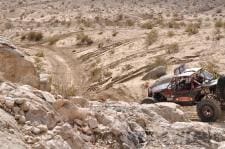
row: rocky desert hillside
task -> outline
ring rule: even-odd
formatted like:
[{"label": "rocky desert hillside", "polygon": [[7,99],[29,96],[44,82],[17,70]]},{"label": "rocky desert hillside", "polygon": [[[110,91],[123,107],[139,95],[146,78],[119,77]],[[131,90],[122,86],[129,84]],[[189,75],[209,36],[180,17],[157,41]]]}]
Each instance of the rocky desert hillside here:
[{"label": "rocky desert hillside", "polygon": [[219,0],[9,0],[5,1],[0,0],[0,114],[1,143],[0,148],[60,148],[187,148],[224,148],[224,122],[210,124],[193,121],[198,119],[192,117],[195,113],[194,107],[184,108],[175,104],[165,103],[146,105],[138,104],[147,94],[147,87],[159,77],[166,74],[172,73],[174,68],[184,63],[190,66],[207,68],[210,72],[224,74],[225,34],[225,0]]}]

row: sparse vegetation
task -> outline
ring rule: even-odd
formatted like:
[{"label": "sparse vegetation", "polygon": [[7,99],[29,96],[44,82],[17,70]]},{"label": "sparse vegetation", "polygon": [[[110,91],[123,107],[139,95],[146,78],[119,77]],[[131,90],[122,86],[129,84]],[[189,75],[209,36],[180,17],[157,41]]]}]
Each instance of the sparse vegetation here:
[{"label": "sparse vegetation", "polygon": [[180,28],[180,24],[174,20],[172,20],[167,23],[167,24],[169,28],[173,28],[178,29]]},{"label": "sparse vegetation", "polygon": [[58,36],[53,36],[48,38],[48,43],[49,45],[53,45],[60,40],[60,37]]},{"label": "sparse vegetation", "polygon": [[215,27],[218,28],[225,27],[225,22],[224,22],[220,19],[215,22]]},{"label": "sparse vegetation", "polygon": [[115,30],[113,30],[112,35],[114,37],[119,33]]},{"label": "sparse vegetation", "polygon": [[93,44],[93,40],[87,35],[86,35],[82,32],[76,35],[78,36],[76,38],[78,41],[77,45],[89,45]]},{"label": "sparse vegetation", "polygon": [[221,34],[221,32],[220,28],[216,28],[213,33],[213,40],[221,40],[219,39],[224,38],[224,35]]},{"label": "sparse vegetation", "polygon": [[161,56],[157,56],[155,59],[154,63],[151,65],[151,69],[152,69],[159,66],[167,66],[168,64],[167,60]]},{"label": "sparse vegetation", "polygon": [[217,8],[216,13],[222,13],[222,9],[218,9]]},{"label": "sparse vegetation", "polygon": [[124,67],[122,69],[123,72],[125,72],[130,70],[134,67],[132,65],[128,64],[124,65]]},{"label": "sparse vegetation", "polygon": [[39,73],[43,71],[43,64],[40,57],[35,57],[34,61],[35,61],[36,68]]},{"label": "sparse vegetation", "polygon": [[156,30],[152,30],[151,32],[147,34],[146,41],[146,43],[148,46],[151,45],[158,40],[158,31]]},{"label": "sparse vegetation", "polygon": [[5,25],[5,29],[12,29],[13,28],[13,24],[10,22],[6,22],[8,23],[5,23],[4,27]]},{"label": "sparse vegetation", "polygon": [[167,34],[168,37],[172,37],[176,34],[172,31],[168,31]]},{"label": "sparse vegetation", "polygon": [[37,42],[42,40],[43,38],[43,34],[40,32],[32,32],[34,31],[30,32],[26,34],[21,36],[21,40],[25,40],[26,39],[30,41],[34,41]]},{"label": "sparse vegetation", "polygon": [[169,45],[168,45],[167,49],[167,53],[170,54],[177,53],[179,51],[179,47],[178,43],[173,43]]},{"label": "sparse vegetation", "polygon": [[134,26],[135,24],[135,22],[133,20],[129,19],[127,20],[126,21],[126,25],[129,26]]},{"label": "sparse vegetation", "polygon": [[200,28],[199,24],[195,23],[192,23],[188,24],[185,30],[188,34],[189,35],[193,35],[198,33],[199,32],[199,28]]},{"label": "sparse vegetation", "polygon": [[65,99],[66,98],[73,96],[76,96],[77,92],[77,88],[73,85],[68,85],[70,86],[66,85],[63,85],[63,83],[59,83],[59,82],[57,83],[53,83],[54,88],[57,93],[58,94],[62,95]]},{"label": "sparse vegetation", "polygon": [[35,56],[40,57],[44,57],[44,53],[45,52],[41,51],[37,53],[36,52]]},{"label": "sparse vegetation", "polygon": [[154,25],[152,22],[148,21],[146,22],[142,24],[141,23],[141,28],[147,29],[151,29],[155,26]]},{"label": "sparse vegetation", "polygon": [[91,80],[94,82],[100,82],[102,78],[102,68],[98,67],[95,67],[91,72]]}]

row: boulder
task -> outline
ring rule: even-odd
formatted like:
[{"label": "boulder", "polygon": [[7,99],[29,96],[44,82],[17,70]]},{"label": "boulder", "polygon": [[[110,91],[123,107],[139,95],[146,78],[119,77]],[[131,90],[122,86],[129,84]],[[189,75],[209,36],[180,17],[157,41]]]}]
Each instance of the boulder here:
[{"label": "boulder", "polygon": [[71,96],[73,97],[69,97],[69,100],[73,103],[80,106],[80,107],[84,107],[88,106],[88,100],[86,98],[79,96]]},{"label": "boulder", "polygon": [[94,118],[89,118],[87,121],[88,124],[91,129],[94,129],[98,127],[98,123],[96,119]]},{"label": "boulder", "polygon": [[69,144],[72,149],[88,149],[88,145],[85,142],[73,129],[70,124],[66,123],[62,126],[57,127],[54,129],[58,129],[54,131],[59,135]]},{"label": "boulder", "polygon": [[88,115],[92,114],[87,110],[89,109],[81,108],[78,107],[70,101],[68,100],[57,100],[57,101],[53,103],[53,106],[57,112],[61,115],[61,118],[65,121],[73,122],[76,119],[85,120],[88,116]]},{"label": "boulder", "polygon": [[8,42],[4,42],[4,40],[2,39],[0,39],[0,69],[1,75],[3,78],[3,79],[18,83],[28,84],[37,88],[39,87],[39,76],[35,68],[34,64],[26,59],[26,56],[14,46],[10,45]]}]

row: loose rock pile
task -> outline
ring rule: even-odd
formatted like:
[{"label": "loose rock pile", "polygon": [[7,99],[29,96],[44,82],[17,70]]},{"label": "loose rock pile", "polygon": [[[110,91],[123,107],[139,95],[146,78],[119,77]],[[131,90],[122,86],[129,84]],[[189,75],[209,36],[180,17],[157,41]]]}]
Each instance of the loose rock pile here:
[{"label": "loose rock pile", "polygon": [[103,103],[94,101],[89,101],[81,102],[82,97],[73,97],[69,100],[65,99],[58,99],[50,93],[41,91],[33,88],[27,85],[20,85],[7,82],[2,82],[0,85],[0,127],[1,133],[0,142],[4,148],[20,148],[49,149],[53,148],[60,149],[110,148],[122,148],[126,149],[139,148],[198,148],[202,147],[209,148],[223,147],[225,139],[225,129],[211,126],[208,123],[194,122],[189,121],[183,111],[181,111],[178,105],[171,103],[161,103],[149,105],[141,105],[137,103],[116,102],[108,101]]}]

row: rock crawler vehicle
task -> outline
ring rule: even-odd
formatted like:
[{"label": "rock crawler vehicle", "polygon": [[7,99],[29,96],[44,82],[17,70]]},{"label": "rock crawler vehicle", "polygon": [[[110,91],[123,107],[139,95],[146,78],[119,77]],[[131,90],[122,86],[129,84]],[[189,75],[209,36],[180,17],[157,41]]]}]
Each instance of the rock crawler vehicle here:
[{"label": "rock crawler vehicle", "polygon": [[197,113],[202,122],[213,122],[220,118],[222,110],[225,106],[225,76],[220,76],[217,78],[212,74],[202,68],[185,68],[185,65],[183,65],[174,70],[174,75],[170,75],[164,76],[158,79],[153,85],[148,88],[148,97],[143,100],[141,104],[146,104],[160,102],[173,102],[182,105],[196,105],[197,109]]}]

